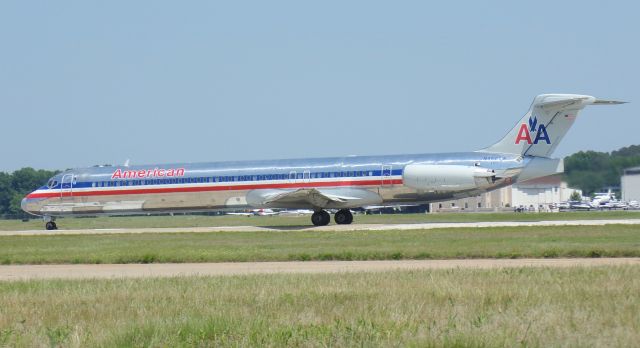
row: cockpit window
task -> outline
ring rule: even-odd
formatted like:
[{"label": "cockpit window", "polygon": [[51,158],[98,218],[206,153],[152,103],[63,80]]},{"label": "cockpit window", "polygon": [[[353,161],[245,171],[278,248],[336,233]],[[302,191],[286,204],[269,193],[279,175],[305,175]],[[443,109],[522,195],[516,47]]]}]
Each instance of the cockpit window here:
[{"label": "cockpit window", "polygon": [[52,188],[56,187],[57,183],[57,181],[53,179],[50,179],[47,184],[48,188]]}]

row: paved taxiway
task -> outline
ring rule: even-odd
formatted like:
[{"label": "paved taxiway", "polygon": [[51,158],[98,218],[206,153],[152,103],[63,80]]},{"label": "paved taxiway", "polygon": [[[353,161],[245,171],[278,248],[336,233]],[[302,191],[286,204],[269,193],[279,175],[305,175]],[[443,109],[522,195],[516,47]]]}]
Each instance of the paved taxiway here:
[{"label": "paved taxiway", "polygon": [[287,273],[316,273],[373,272],[403,270],[466,269],[484,269],[526,267],[582,267],[624,265],[633,265],[640,266],[640,258],[575,258],[571,259],[476,259],[454,260],[397,260],[369,261],[318,261],[206,263],[156,264],[103,264],[41,265],[10,265],[0,266],[0,281],[15,280],[45,279],[126,278],[193,276],[208,276]]},{"label": "paved taxiway", "polygon": [[407,230],[449,228],[475,228],[498,227],[545,226],[600,226],[612,224],[640,225],[640,219],[612,219],[608,220],[571,220],[551,221],[485,222],[443,223],[384,224],[371,224],[331,225],[319,227],[309,226],[279,226],[267,227],[245,226],[199,227],[159,228],[129,228],[107,229],[84,229],[68,230],[62,229],[53,231],[41,230],[7,231],[0,231],[0,236],[33,235],[67,235],[90,234],[117,234],[140,233],[176,233],[183,232],[198,233],[231,231],[236,232],[279,231],[302,231],[306,230],[321,231],[365,231],[388,230]]}]

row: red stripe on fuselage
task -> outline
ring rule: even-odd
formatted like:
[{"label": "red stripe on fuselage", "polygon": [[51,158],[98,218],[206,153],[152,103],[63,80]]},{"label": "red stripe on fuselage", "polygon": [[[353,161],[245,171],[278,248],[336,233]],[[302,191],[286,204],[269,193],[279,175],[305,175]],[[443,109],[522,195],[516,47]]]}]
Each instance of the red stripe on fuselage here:
[{"label": "red stripe on fuselage", "polygon": [[[160,188],[147,188],[133,189],[111,190],[78,191],[68,192],[49,192],[31,193],[25,198],[43,198],[66,197],[89,196],[126,195],[152,194],[190,192],[229,191],[264,189],[277,189],[286,188],[290,189],[301,188],[359,186],[381,186],[381,179],[376,180],[356,181],[324,182],[294,183],[262,184],[254,184],[226,186],[198,186],[192,187],[186,186],[182,187]],[[385,179],[385,185],[398,184],[403,184],[402,179]]]}]

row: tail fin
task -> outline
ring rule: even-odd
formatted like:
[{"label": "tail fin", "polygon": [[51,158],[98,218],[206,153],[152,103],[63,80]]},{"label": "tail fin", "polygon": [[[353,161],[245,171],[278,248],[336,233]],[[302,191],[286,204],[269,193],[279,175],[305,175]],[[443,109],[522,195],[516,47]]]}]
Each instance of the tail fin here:
[{"label": "tail fin", "polygon": [[544,94],[535,97],[530,109],[512,130],[500,141],[480,151],[487,152],[516,154],[533,156],[548,157],[555,149],[574,122],[579,112],[588,105],[597,104],[620,104],[625,102],[597,99],[591,96],[567,94]]}]

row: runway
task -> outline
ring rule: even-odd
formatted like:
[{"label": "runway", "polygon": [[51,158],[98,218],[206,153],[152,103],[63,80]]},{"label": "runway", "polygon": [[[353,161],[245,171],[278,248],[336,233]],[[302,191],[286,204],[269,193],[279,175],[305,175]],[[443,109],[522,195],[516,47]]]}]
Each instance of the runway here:
[{"label": "runway", "polygon": [[52,231],[42,230],[0,231],[0,236],[8,236],[57,235],[107,234],[157,233],[194,233],[225,232],[294,231],[304,231],[311,230],[320,232],[327,231],[365,231],[388,230],[420,230],[446,228],[476,228],[499,227],[546,226],[602,226],[612,224],[640,225],[640,219],[605,219],[601,220],[569,220],[551,221],[485,222],[445,223],[382,224],[371,224],[331,225],[318,227],[310,226],[274,226],[268,227],[246,226],[193,227],[161,228],[128,228],[106,229],[79,229],[67,230],[63,229]]},{"label": "runway", "polygon": [[640,258],[573,258],[569,259],[475,259],[453,260],[394,260],[372,261],[309,261],[273,262],[204,263],[154,264],[88,264],[56,265],[0,265],[0,281],[47,279],[97,279],[194,276],[221,276],[263,274],[302,273],[334,273],[357,272],[374,272],[404,270],[472,269],[485,269],[531,267],[551,267],[556,268],[633,265],[640,266]]}]

